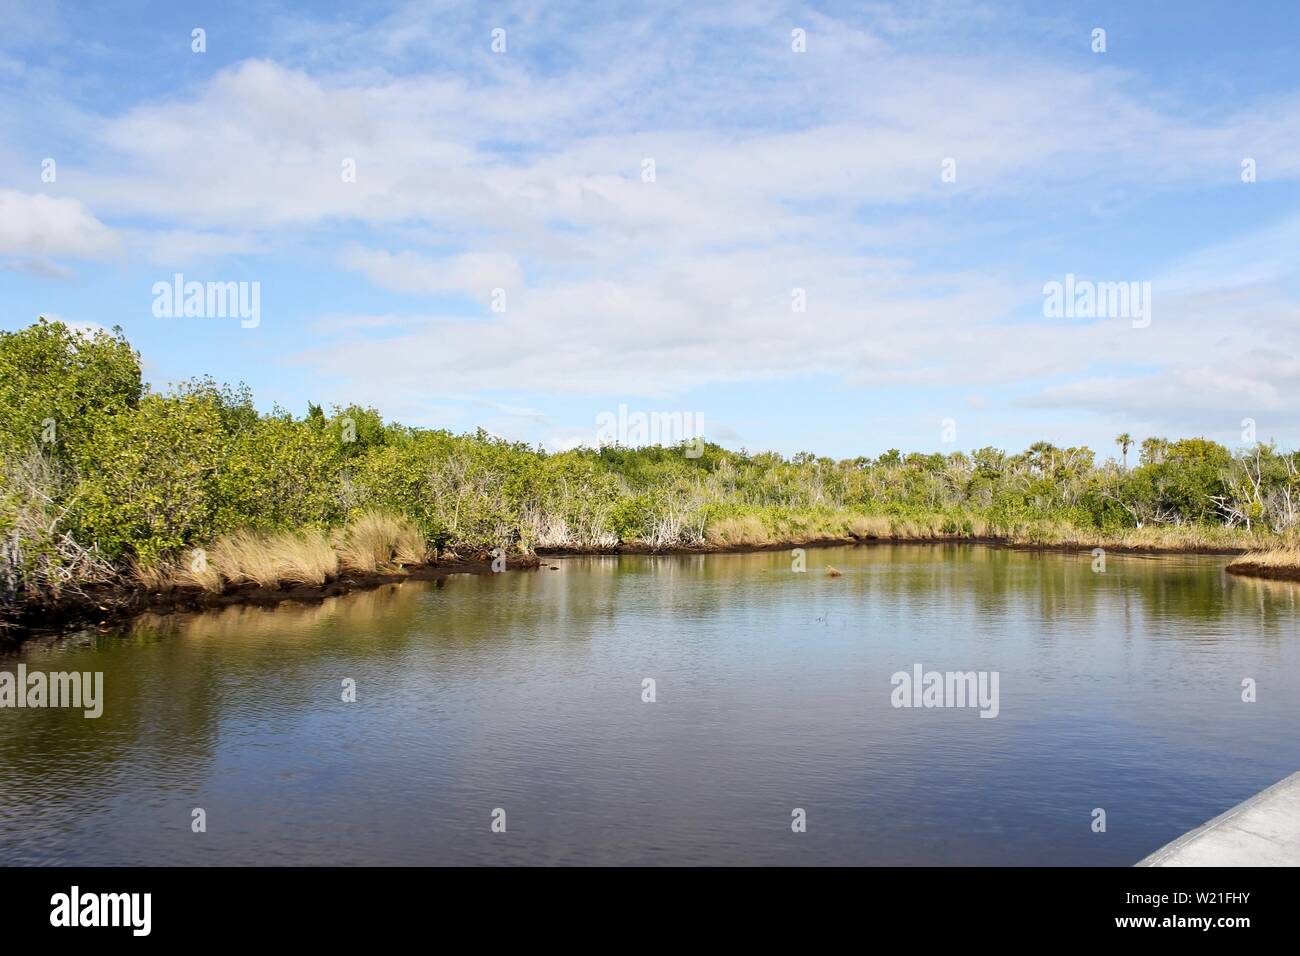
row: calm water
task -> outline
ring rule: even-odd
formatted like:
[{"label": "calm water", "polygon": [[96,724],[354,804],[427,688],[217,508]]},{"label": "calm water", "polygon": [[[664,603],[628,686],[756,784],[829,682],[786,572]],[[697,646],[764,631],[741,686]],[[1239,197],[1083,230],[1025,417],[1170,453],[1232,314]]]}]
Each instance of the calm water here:
[{"label": "calm water", "polygon": [[[404,584],[311,605],[144,619],[120,634],[78,634],[0,658],[0,667],[105,672],[105,715],[88,721],[77,711],[0,710],[0,864],[569,864],[1127,864],[1300,767],[1300,587],[1227,578],[1220,558],[1108,556],[1106,574],[1092,574],[1090,555],[1028,554],[970,546],[905,546],[809,551],[809,574],[791,574],[788,553],[558,560],[558,569]],[[975,709],[894,709],[890,675],[919,663],[927,670],[998,671],[1000,715],[984,720]],[[807,833],[791,832],[791,809],[806,809]],[[190,832],[194,807],[207,811],[207,833]],[[1242,702],[1242,679],[1257,680],[1258,701]],[[1091,832],[1093,808],[1106,809],[1107,832]],[[656,703],[642,703],[642,679],[655,679]],[[356,680],[357,702],[341,701],[343,679]],[[506,833],[489,828],[496,807],[506,810]]]}]

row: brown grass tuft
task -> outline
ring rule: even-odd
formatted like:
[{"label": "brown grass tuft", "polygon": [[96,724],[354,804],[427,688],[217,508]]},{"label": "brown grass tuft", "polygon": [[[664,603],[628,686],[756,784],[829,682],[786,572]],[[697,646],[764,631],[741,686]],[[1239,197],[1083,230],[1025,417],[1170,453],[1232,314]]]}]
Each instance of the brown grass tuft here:
[{"label": "brown grass tuft", "polygon": [[1254,551],[1236,557],[1228,566],[1248,566],[1270,568],[1300,569],[1300,547],[1280,547]]},{"label": "brown grass tuft", "polygon": [[143,564],[136,562],[132,562],[129,567],[129,574],[140,586],[150,591],[163,592],[170,591],[175,585],[176,568],[161,562]]},{"label": "brown grass tuft", "polygon": [[225,582],[222,576],[207,560],[206,552],[201,556],[198,549],[187,553],[180,559],[174,562],[161,559],[149,564],[132,563],[129,574],[143,587],[152,591],[167,593],[178,587],[198,587],[213,593],[220,593],[224,588]]},{"label": "brown grass tuft", "polygon": [[280,584],[279,568],[269,540],[266,536],[252,531],[238,531],[222,537],[213,547],[209,559],[211,565],[223,578],[235,585],[251,583],[264,588],[275,588]]},{"label": "brown grass tuft", "polygon": [[367,573],[424,563],[427,557],[427,547],[423,534],[409,519],[370,511],[351,522],[337,537],[334,544],[341,566],[349,570]]},{"label": "brown grass tuft", "polygon": [[194,549],[177,560],[132,565],[131,574],[141,586],[153,591],[169,591],[178,587],[199,587],[218,594],[228,585],[252,584],[272,590],[283,585],[319,586],[336,577],[342,569],[370,573],[425,563],[429,554],[423,534],[411,520],[378,513],[365,513],[336,534],[334,540],[318,530],[270,533],[242,529],[221,537],[207,549]]},{"label": "brown grass tuft", "polygon": [[320,585],[336,576],[339,568],[339,558],[325,535],[317,531],[309,531],[296,534],[281,534],[273,537],[267,542],[280,582],[304,585]]},{"label": "brown grass tuft", "polygon": [[706,541],[717,546],[761,546],[770,544],[774,542],[760,517],[752,515],[747,516],[721,518],[709,523],[705,532]]}]

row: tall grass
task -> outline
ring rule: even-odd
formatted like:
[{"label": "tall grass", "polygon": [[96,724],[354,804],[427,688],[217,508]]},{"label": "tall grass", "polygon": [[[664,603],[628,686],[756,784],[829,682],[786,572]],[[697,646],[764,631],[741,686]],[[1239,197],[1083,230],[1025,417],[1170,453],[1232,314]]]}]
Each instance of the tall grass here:
[{"label": "tall grass", "polygon": [[[1027,546],[1169,550],[1251,550],[1233,563],[1300,568],[1300,544],[1288,542],[1278,547],[1278,537],[1242,529],[1200,525],[1167,525],[1106,531],[1052,519],[999,521],[980,515],[957,512],[878,514],[839,508],[733,507],[712,515],[705,509],[675,512],[646,530],[644,538],[632,542],[658,549],[704,544],[725,549],[807,544],[815,541],[856,540],[913,541],[991,539]],[[344,573],[389,573],[426,562],[431,554],[424,535],[412,520],[385,512],[365,512],[331,535],[315,530],[270,533],[247,530],[231,533],[176,560],[134,566],[131,571],[139,586],[159,592],[184,587],[220,592],[231,586],[250,585],[270,589],[296,585],[320,586]],[[612,548],[620,538],[601,528],[601,522],[585,516],[572,523],[551,514],[534,513],[524,546]]]},{"label": "tall grass", "polygon": [[762,518],[756,515],[720,518],[707,524],[704,534],[708,543],[721,547],[750,546],[765,546],[776,542],[773,535]]},{"label": "tall grass", "polygon": [[1254,567],[1274,569],[1288,569],[1300,572],[1300,546],[1291,545],[1254,551],[1241,555],[1230,562],[1229,567]]},{"label": "tall grass", "polygon": [[705,540],[716,547],[754,547],[807,543],[819,540],[882,540],[905,541],[991,539],[1017,545],[1055,547],[1098,547],[1144,549],[1156,551],[1213,550],[1229,551],[1266,548],[1279,542],[1277,536],[1264,532],[1204,524],[1163,525],[1109,530],[1077,526],[1063,519],[999,520],[977,513],[954,511],[928,513],[876,514],[837,509],[768,508],[729,509],[705,523]]},{"label": "tall grass", "polygon": [[428,557],[424,536],[411,521],[379,513],[365,513],[339,531],[333,539],[318,530],[267,533],[244,529],[221,537],[207,549],[196,549],[178,560],[136,565],[130,570],[137,584],[151,591],[169,591],[178,587],[197,587],[216,594],[231,586],[250,584],[271,590],[288,585],[318,586],[337,577],[343,570],[367,573],[390,571],[423,563]]},{"label": "tall grass", "polygon": [[427,546],[422,532],[408,519],[381,513],[366,513],[351,523],[336,537],[334,544],[340,564],[348,570],[370,573],[423,563],[427,556]]},{"label": "tall grass", "polygon": [[324,535],[315,531],[266,535],[243,530],[224,537],[214,546],[211,558],[211,568],[232,584],[252,583],[264,588],[275,588],[283,584],[319,585],[337,575],[339,558]]}]

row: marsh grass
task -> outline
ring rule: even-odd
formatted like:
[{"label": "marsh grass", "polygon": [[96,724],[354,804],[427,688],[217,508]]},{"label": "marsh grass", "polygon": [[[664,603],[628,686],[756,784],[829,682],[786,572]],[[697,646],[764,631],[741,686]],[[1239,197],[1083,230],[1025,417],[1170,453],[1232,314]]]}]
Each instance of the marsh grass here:
[{"label": "marsh grass", "polygon": [[265,588],[277,588],[282,580],[281,573],[289,573],[289,567],[281,568],[278,562],[277,543],[274,538],[250,531],[238,531],[224,537],[214,544],[210,552],[209,564],[224,580],[236,585],[250,583]]},{"label": "marsh grass", "polygon": [[171,560],[160,558],[149,563],[135,562],[128,566],[128,577],[145,590],[166,594],[177,588],[199,588],[214,593],[220,593],[226,587],[226,580],[216,568],[207,563],[195,563],[192,554],[183,559]]},{"label": "marsh grass", "polygon": [[383,513],[372,512],[364,514],[349,524],[335,539],[333,546],[341,566],[346,569],[366,573],[394,570],[401,567],[422,564],[427,558],[427,546],[423,535],[413,522],[407,519]]},{"label": "marsh grass", "polygon": [[750,510],[730,509],[705,524],[705,540],[715,547],[763,547],[783,544],[798,545],[820,540],[940,541],[989,540],[1022,546],[1132,549],[1160,551],[1212,551],[1263,550],[1276,545],[1278,537],[1265,532],[1203,524],[1163,525],[1110,530],[1078,527],[1067,521],[1054,519],[999,521],[985,515],[958,511],[881,514],[832,509],[755,508]]},{"label": "marsh grass", "polygon": [[1253,551],[1239,556],[1229,563],[1229,567],[1256,567],[1274,569],[1292,569],[1300,572],[1300,545],[1288,545]]},{"label": "marsh grass", "polygon": [[[1049,519],[1005,521],[961,511],[882,514],[840,508],[730,507],[717,513],[677,514],[670,526],[656,526],[642,538],[624,542],[661,550],[703,544],[721,549],[796,546],[817,542],[990,540],[1019,546],[1091,549],[1095,547],[1161,551],[1247,551],[1232,564],[1276,568],[1300,568],[1300,542],[1238,528],[1201,525],[1164,525],[1106,531]],[[130,574],[141,587],[163,593],[182,586],[218,593],[231,586],[251,584],[268,590],[294,585],[319,586],[347,572],[366,574],[394,573],[429,560],[429,545],[415,521],[387,512],[373,511],[361,514],[332,534],[316,530],[289,532],[238,531],[219,538],[206,550],[206,561],[193,561],[193,551],[175,559],[133,564]],[[621,542],[596,520],[572,522],[538,514],[531,528],[533,545],[612,548]],[[443,557],[455,557],[455,551],[447,548]]]},{"label": "marsh grass", "polygon": [[724,517],[708,524],[705,531],[706,541],[711,545],[723,547],[748,546],[764,546],[774,543],[776,539],[763,520],[757,515],[735,517]]},{"label": "marsh grass", "polygon": [[310,530],[294,533],[286,532],[270,534],[239,532],[221,538],[212,549],[211,566],[227,581],[234,584],[252,583],[265,588],[276,588],[284,584],[320,585],[338,575],[339,559],[326,536],[317,531]]},{"label": "marsh grass", "polygon": [[849,516],[846,521],[846,530],[851,534],[860,538],[875,538],[888,536],[891,532],[891,521],[887,516],[854,514]]},{"label": "marsh grass", "polygon": [[128,565],[127,571],[129,578],[135,581],[138,586],[147,590],[157,592],[166,592],[171,590],[176,584],[177,569],[172,565],[161,562],[145,563],[133,562]]},{"label": "marsh grass", "polygon": [[313,529],[291,532],[238,531],[221,537],[205,550],[204,560],[195,560],[195,551],[177,559],[134,564],[130,573],[139,586],[151,591],[167,592],[179,587],[196,587],[216,594],[231,586],[250,584],[272,590],[288,585],[319,586],[337,577],[344,570],[368,573],[391,571],[425,562],[428,549],[423,535],[412,521],[379,513],[364,513],[332,537]]}]

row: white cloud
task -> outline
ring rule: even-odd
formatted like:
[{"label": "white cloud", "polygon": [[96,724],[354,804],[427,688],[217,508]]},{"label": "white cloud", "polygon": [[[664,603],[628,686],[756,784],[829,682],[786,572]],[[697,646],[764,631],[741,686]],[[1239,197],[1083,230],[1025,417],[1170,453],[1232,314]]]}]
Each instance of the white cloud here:
[{"label": "white cloud", "polygon": [[507,290],[519,288],[523,282],[522,270],[512,256],[488,253],[468,253],[437,258],[406,251],[393,254],[386,251],[352,247],[341,256],[340,264],[345,268],[362,272],[377,285],[398,292],[431,294],[462,293],[487,301],[493,289],[502,288]]},{"label": "white cloud", "polygon": [[107,257],[118,251],[121,243],[113,231],[89,213],[82,203],[76,199],[26,193],[11,189],[0,189],[0,254],[28,257],[65,257],[91,259]]},{"label": "white cloud", "polygon": [[183,267],[205,260],[219,259],[235,255],[263,254],[268,250],[268,242],[264,237],[243,232],[197,231],[182,229],[130,229],[121,231],[123,240],[133,254],[152,264],[168,267]]},{"label": "white cloud", "polygon": [[[984,5],[910,5],[906,14],[872,9],[855,25],[808,12],[809,54],[789,53],[789,12],[760,5],[608,19],[540,6],[503,7],[513,54],[493,58],[481,20],[448,16],[415,4],[367,29],[301,22],[271,45],[296,56],[235,62],[196,87],[83,121],[93,165],[62,164],[81,199],[121,230],[129,252],[155,262],[285,251],[364,277],[377,288],[417,296],[463,296],[481,307],[466,314],[394,314],[389,301],[367,314],[315,318],[320,338],[297,358],[351,397],[418,414],[438,395],[504,387],[548,393],[662,395],[708,385],[828,375],[855,385],[986,392],[1010,382],[1023,387],[1022,406],[1166,418],[1233,402],[1271,409],[1300,404],[1294,298],[1273,286],[1295,276],[1288,255],[1300,233],[1294,221],[1212,247],[1154,272],[1155,323],[1139,331],[1122,322],[1045,322],[1014,253],[964,269],[953,238],[998,237],[985,212],[1052,242],[1079,222],[1056,220],[1063,203],[1084,195],[1100,210],[1159,193],[1215,186],[1245,190],[1300,176],[1299,97],[1293,92],[1200,118],[1145,77],[1088,57],[1082,67],[1013,45],[977,43],[941,57],[923,41],[937,31],[990,24]],[[20,224],[0,222],[0,251],[23,257],[6,268],[60,269],[45,257],[106,255],[116,238],[76,200],[27,196]],[[1248,187],[1235,178],[1244,151],[1259,161],[1261,183]],[[508,290],[506,314],[486,310],[495,287]],[[957,183],[940,182],[940,160],[957,160]],[[808,312],[791,312],[792,288],[806,289]],[[641,181],[642,159],[655,160],[656,182]],[[344,160],[356,160],[356,182],[341,177]]]},{"label": "white cloud", "polygon": [[8,259],[0,258],[0,271],[24,274],[38,278],[57,281],[71,281],[75,276],[73,270],[47,259]]}]

